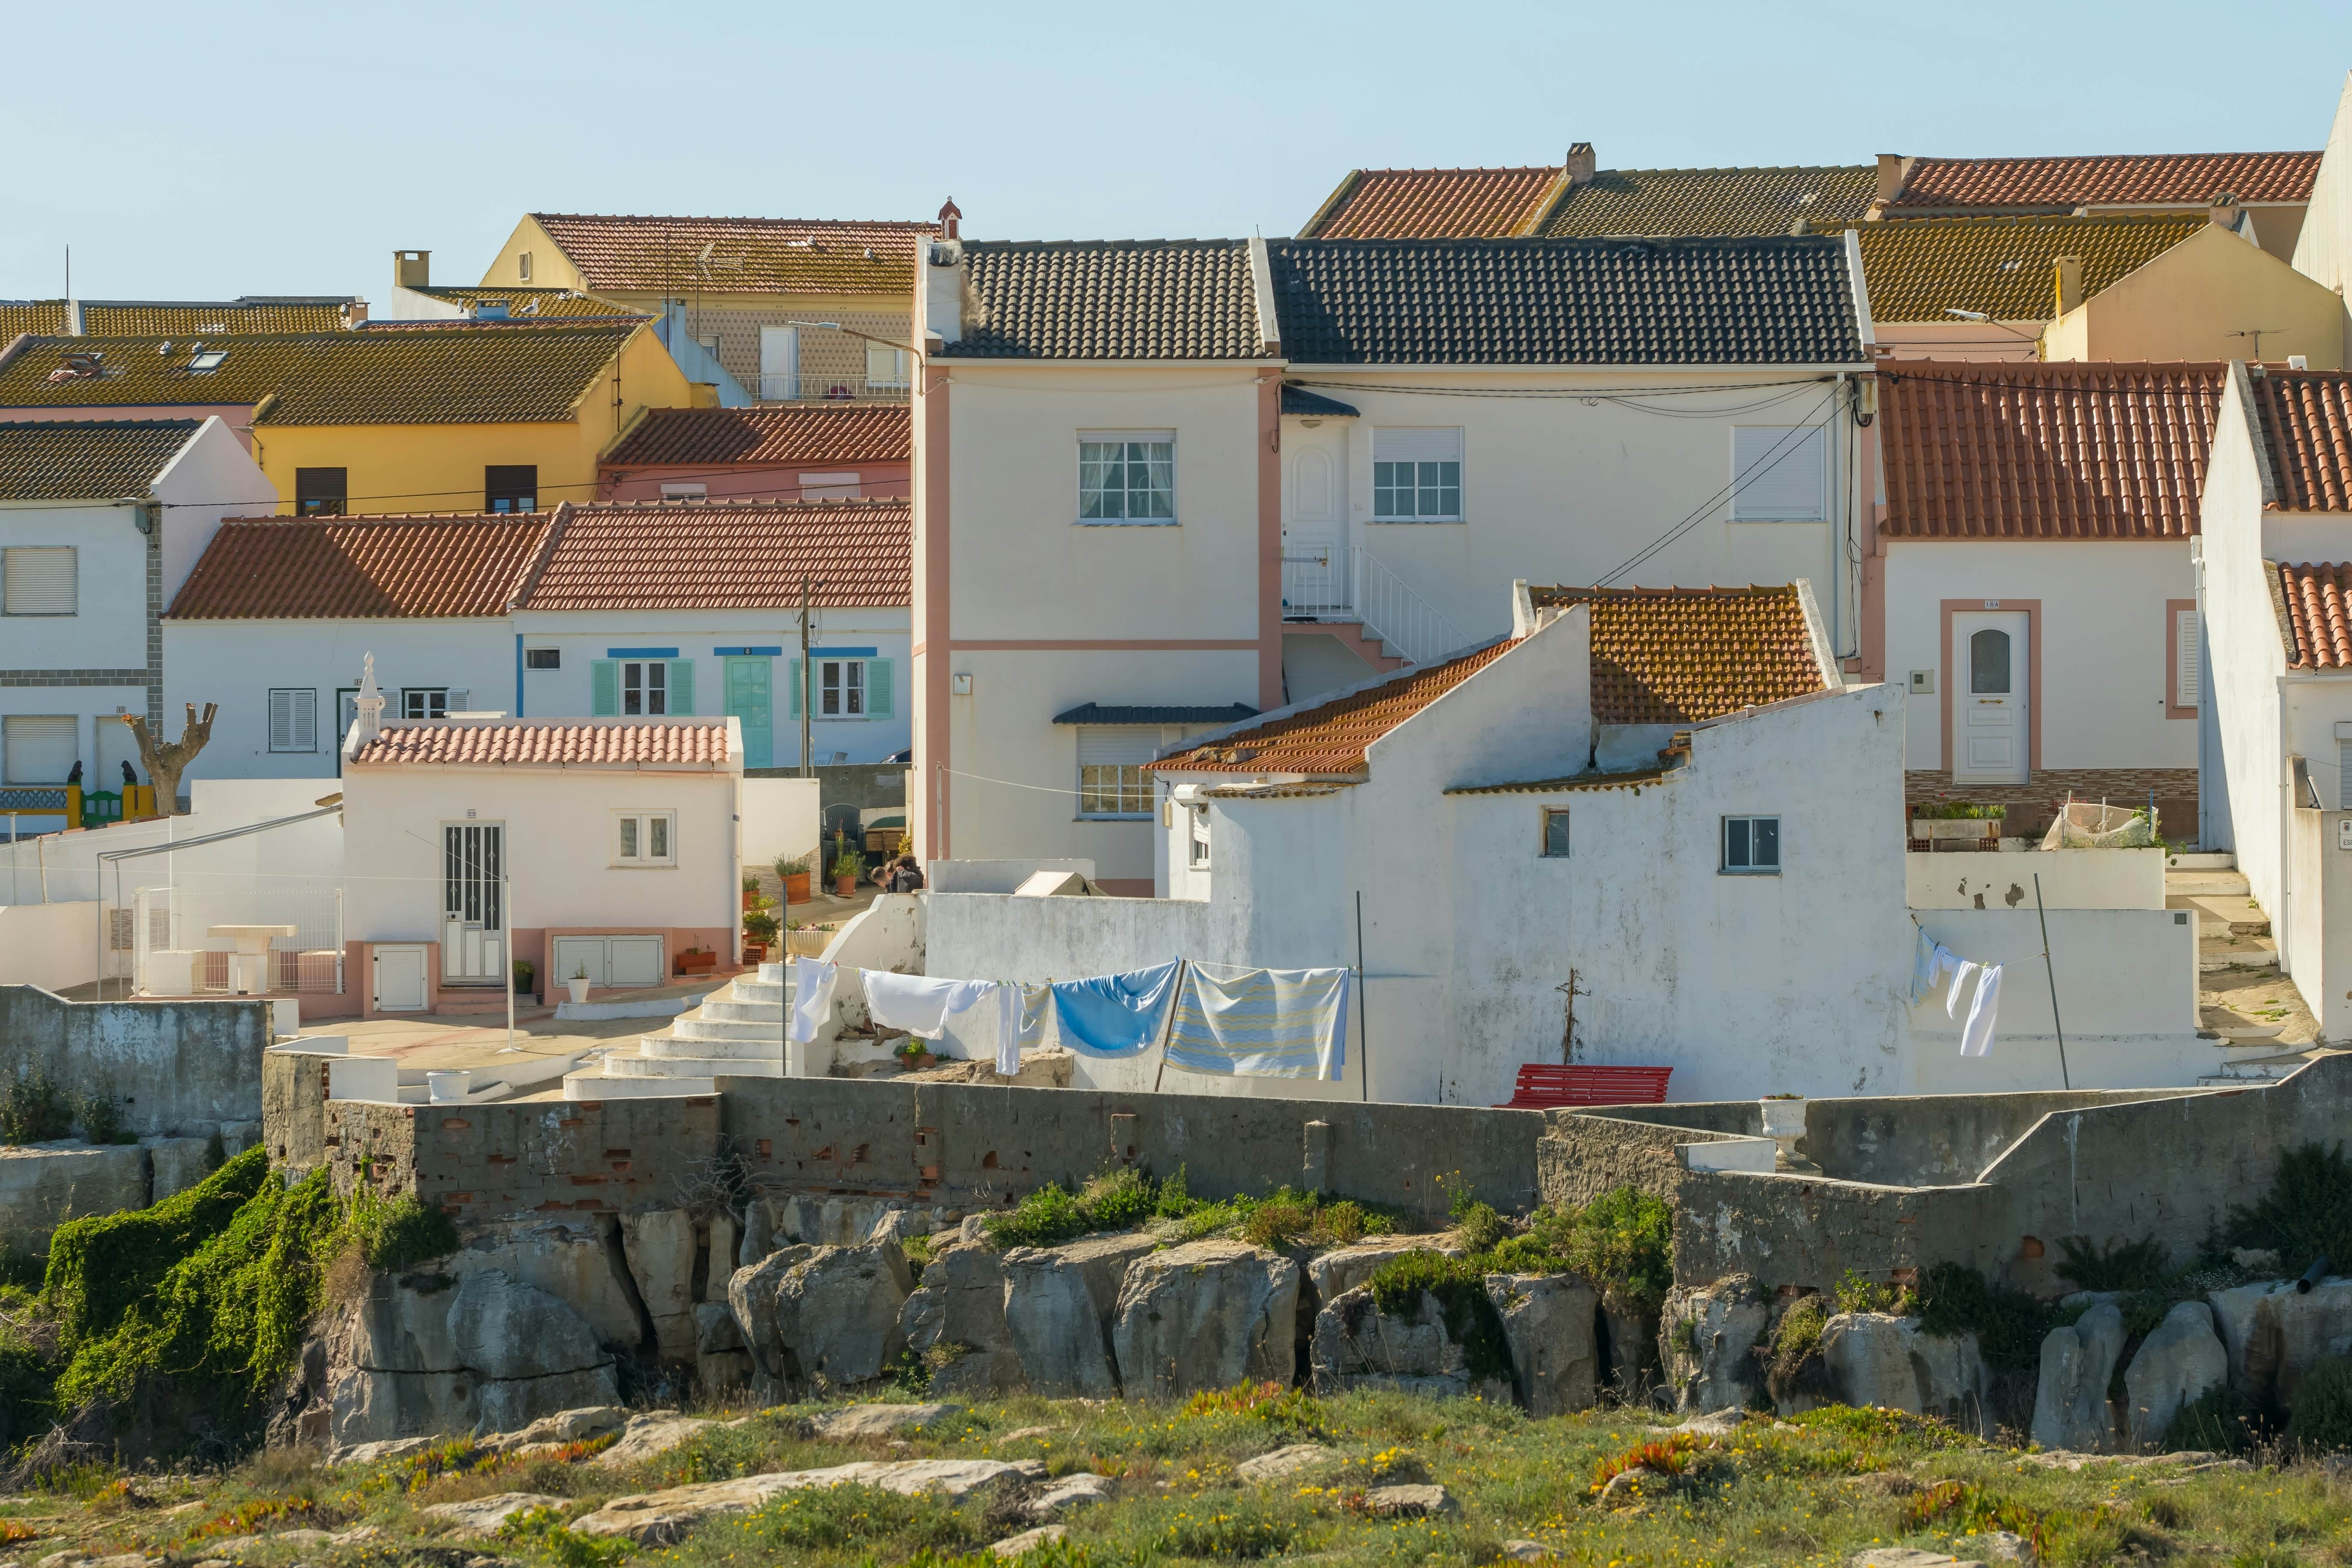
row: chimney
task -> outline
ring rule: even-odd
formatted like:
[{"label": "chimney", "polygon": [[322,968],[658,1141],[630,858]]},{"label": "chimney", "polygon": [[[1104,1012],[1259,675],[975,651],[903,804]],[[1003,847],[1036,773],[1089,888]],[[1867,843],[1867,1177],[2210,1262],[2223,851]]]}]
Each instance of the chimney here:
[{"label": "chimney", "polygon": [[2063,316],[2083,303],[2083,258],[2078,255],[2063,255],[2056,258],[2054,263],[2056,303],[2056,314]]},{"label": "chimney", "polygon": [[81,304],[78,299],[68,298],[66,301],[64,335],[72,336],[85,335],[84,317]]},{"label": "chimney", "polygon": [[925,260],[919,300],[918,332],[926,340],[935,336],[944,344],[954,344],[961,340],[966,272],[961,239],[948,238],[929,242],[924,250]]},{"label": "chimney", "polygon": [[1590,184],[1595,178],[1597,157],[1593,144],[1589,142],[1578,142],[1570,145],[1566,161],[1566,171],[1571,188]]},{"label": "chimney", "polygon": [[368,318],[369,304],[366,300],[354,297],[341,306],[341,313],[343,326],[346,330],[353,330],[364,325]]},{"label": "chimney", "polygon": [[943,239],[955,240],[960,237],[960,227],[961,211],[950,196],[938,212],[937,218],[941,226]]},{"label": "chimney", "polygon": [[2214,197],[2208,210],[2209,222],[2234,233],[2238,230],[2242,211],[2233,194],[2224,193]]},{"label": "chimney", "polygon": [[1901,194],[1909,174],[1916,163],[1916,158],[1895,154],[1881,153],[1876,156],[1876,183],[1875,200],[1882,205],[1891,203]]},{"label": "chimney", "polygon": [[344,744],[343,753],[346,758],[355,755],[362,747],[379,736],[382,731],[382,713],[386,702],[375,680],[373,653],[364,655],[362,679],[354,700],[354,720]]},{"label": "chimney", "polygon": [[429,250],[395,250],[395,285],[401,288],[421,289],[430,287]]}]

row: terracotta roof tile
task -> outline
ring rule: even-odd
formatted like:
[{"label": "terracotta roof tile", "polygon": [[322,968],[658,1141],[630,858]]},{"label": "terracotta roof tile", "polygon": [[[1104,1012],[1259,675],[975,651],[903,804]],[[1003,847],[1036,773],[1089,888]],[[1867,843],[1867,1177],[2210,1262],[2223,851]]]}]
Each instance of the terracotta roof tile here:
[{"label": "terracotta roof tile", "polygon": [[803,574],[816,580],[815,603],[829,607],[906,607],[911,601],[911,506],[904,500],[606,503],[566,509],[545,564],[522,600],[526,610],[570,610],[786,608],[798,605]]},{"label": "terracotta roof tile", "polygon": [[2198,532],[2200,498],[2225,368],[2214,363],[1969,363],[1906,362],[1903,369],[1881,371],[1878,422],[1887,504],[1881,533],[1895,539],[2182,539]]},{"label": "terracotta roof tile", "polygon": [[2280,564],[2276,569],[2289,640],[2288,668],[2319,669],[2352,669],[2352,609],[2347,606],[2352,596],[2352,564],[2344,563]]},{"label": "terracotta roof tile", "polygon": [[552,514],[460,515],[230,520],[223,522],[173,601],[168,616],[175,620],[494,617],[507,614],[548,539]]},{"label": "terracotta roof tile", "polygon": [[1602,589],[1531,586],[1530,600],[1538,608],[1559,608],[1584,602],[1591,606],[1591,699],[1595,721],[1606,724],[1693,723],[1824,689],[1830,683],[1820,665],[1799,592],[1795,586]]},{"label": "terracotta roof tile", "polygon": [[2250,382],[2279,492],[2278,508],[2294,511],[2352,511],[2352,372],[2289,372],[2273,368]]},{"label": "terracotta roof tile", "polygon": [[939,234],[936,223],[532,214],[593,289],[630,291],[691,289],[700,292],[877,293],[910,296],[917,242]]},{"label": "terracotta roof tile", "polygon": [[[48,337],[33,339],[0,369],[0,407],[85,407],[252,404],[275,392],[278,400],[258,423],[276,426],[550,422],[572,419],[575,405],[643,321],[625,317],[616,321],[483,326],[448,322],[403,329],[227,337]],[[199,347],[219,359],[201,370],[194,356]]]},{"label": "terracotta roof tile", "polygon": [[1224,736],[1163,759],[1150,766],[1167,770],[1261,774],[1352,775],[1366,770],[1368,748],[1517,645],[1506,639],[1458,658],[1400,672],[1387,681]]},{"label": "terracotta roof tile", "polygon": [[[132,336],[199,333],[236,335],[341,331],[346,326],[344,309],[358,302],[348,297],[247,297],[224,301],[82,301],[84,333],[95,336]],[[51,335],[63,333],[68,321],[65,300],[0,301],[0,344],[20,332]]]},{"label": "terracotta roof tile", "polygon": [[1528,234],[1544,212],[1563,174],[1559,167],[1354,170],[1299,234],[1302,238],[1406,238],[1506,237]]},{"label": "terracotta roof tile", "polygon": [[2203,215],[2136,216],[1927,218],[1856,225],[1872,313],[1877,321],[1949,321],[1952,308],[1978,311],[2002,321],[2047,321],[2057,315],[2054,261],[2061,254],[2082,257],[2084,298],[2092,297],[2208,226]]},{"label": "terracotta roof tile", "polygon": [[2078,205],[2201,205],[2227,193],[2241,202],[2307,202],[2323,153],[2313,152],[2103,155],[1962,159],[1922,158],[1916,163],[1901,192],[1886,206],[1886,210],[2032,208],[2064,211]]},{"label": "terracotta roof tile", "polygon": [[563,318],[600,318],[636,314],[629,308],[565,289],[477,285],[473,286],[431,286],[412,290],[470,310],[487,302],[505,301],[511,320],[547,320]]},{"label": "terracotta roof tile", "polygon": [[1598,171],[1591,181],[1574,186],[1559,198],[1535,232],[1546,237],[1692,237],[1788,234],[1796,220],[1808,220],[1818,226],[1858,219],[1866,212],[1875,191],[1875,169],[1862,166],[1781,167]]},{"label": "terracotta roof tile", "polygon": [[936,357],[1130,360],[1187,359],[1246,360],[1261,355],[1254,284],[1244,242],[1231,240],[964,243],[971,300],[961,338]]},{"label": "terracotta roof tile", "polygon": [[422,764],[562,766],[592,769],[652,766],[724,768],[729,762],[727,722],[604,721],[568,719],[535,721],[387,723],[378,737],[362,746],[349,761],[354,765]]},{"label": "terracotta roof tile", "polygon": [[639,466],[664,464],[772,464],[907,460],[911,457],[910,415],[905,405],[816,405],[767,407],[652,409],[601,460],[607,465]]},{"label": "terracotta roof tile", "polygon": [[0,499],[14,500],[103,500],[144,497],[158,475],[188,443],[202,426],[198,420],[121,421],[91,420],[0,423]]}]

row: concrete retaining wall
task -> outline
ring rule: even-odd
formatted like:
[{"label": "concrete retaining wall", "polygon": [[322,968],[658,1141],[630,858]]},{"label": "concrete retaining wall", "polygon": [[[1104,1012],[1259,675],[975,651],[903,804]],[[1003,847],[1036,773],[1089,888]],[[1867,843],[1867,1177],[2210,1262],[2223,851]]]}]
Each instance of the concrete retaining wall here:
[{"label": "concrete retaining wall", "polygon": [[0,1072],[47,1072],[64,1089],[89,1093],[110,1093],[119,1099],[126,1126],[142,1135],[209,1133],[226,1122],[260,1119],[262,1056],[271,1038],[269,1004],[258,999],[72,1003],[32,985],[0,985]]}]

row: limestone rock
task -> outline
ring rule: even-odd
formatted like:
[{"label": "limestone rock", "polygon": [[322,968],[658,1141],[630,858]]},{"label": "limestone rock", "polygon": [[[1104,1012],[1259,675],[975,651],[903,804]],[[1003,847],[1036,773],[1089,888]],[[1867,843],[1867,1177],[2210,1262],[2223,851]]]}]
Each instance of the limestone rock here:
[{"label": "limestone rock", "polygon": [[650,1459],[695,1437],[716,1424],[711,1419],[688,1417],[675,1410],[656,1410],[630,1416],[618,1441],[589,1461],[599,1468],[618,1469]]},{"label": "limestone rock", "polygon": [[902,1244],[908,1237],[930,1235],[931,1227],[928,1215],[903,1208],[895,1208],[887,1211],[877,1218],[865,1239],[868,1241],[889,1241]]},{"label": "limestone rock", "polygon": [[1203,1240],[1147,1255],[1128,1265],[1114,1319],[1113,1343],[1124,1393],[1131,1397],[1179,1395],[1247,1381],[1292,1382],[1296,1361],[1295,1338],[1299,1272],[1296,1263],[1263,1249],[1237,1242]]},{"label": "limestone rock", "polygon": [[62,1142],[0,1147],[0,1227],[19,1244],[38,1252],[58,1226],[70,1218],[142,1208],[148,1205],[149,1152],[137,1145],[97,1145]]},{"label": "limestone rock", "polygon": [[1604,1307],[1601,1316],[1609,1334],[1606,1381],[1621,1400],[1632,1402],[1641,1398],[1649,1359],[1655,1352],[1656,1325],[1638,1316],[1621,1313]]},{"label": "limestone rock", "polygon": [[[1388,1388],[1431,1397],[1461,1396],[1473,1392],[1465,1349],[1452,1339],[1437,1299],[1423,1291],[1411,1314],[1382,1312],[1368,1286],[1360,1286],[1343,1294],[1318,1313],[1309,1349],[1310,1385],[1319,1394],[1336,1394],[1356,1388]],[[1503,1400],[1511,1397],[1507,1385],[1494,1390]]]},{"label": "limestone rock", "polygon": [[929,1425],[961,1415],[964,1407],[950,1403],[925,1404],[863,1404],[826,1412],[813,1417],[807,1425],[810,1437],[835,1443],[889,1438],[913,1433]]},{"label": "limestone rock", "polygon": [[1595,1403],[1598,1371],[1592,1332],[1597,1294],[1587,1281],[1576,1275],[1493,1275],[1485,1277],[1486,1296],[1499,1316],[1511,1359],[1518,1400],[1531,1415],[1541,1417],[1588,1408]]},{"label": "limestone rock", "polygon": [[692,1216],[684,1210],[673,1209],[620,1215],[621,1237],[627,1265],[654,1326],[658,1352],[664,1360],[684,1361],[696,1354],[693,1280],[698,1247]]},{"label": "limestone rock", "polygon": [[1856,1406],[1879,1406],[1941,1417],[1966,1430],[1989,1435],[1987,1403],[1989,1376],[1973,1333],[1948,1339],[1921,1332],[1918,1320],[1881,1313],[1842,1313],[1832,1317],[1823,1329],[1821,1348],[1827,1372],[1843,1402]]},{"label": "limestone rock", "polygon": [[[817,1254],[814,1247],[791,1245],[768,1253],[736,1271],[728,1283],[729,1307],[758,1372],[777,1381],[786,1377],[788,1351],[777,1335],[776,1296],[785,1276]],[[754,1210],[763,1207],[767,1200],[760,1200]]]},{"label": "limestone rock", "polygon": [[[509,1516],[537,1508],[562,1510],[570,1505],[567,1498],[530,1493],[506,1493],[494,1496],[425,1506],[420,1510],[425,1516],[449,1523],[458,1536],[478,1537],[494,1533]],[[322,1542],[327,1539],[324,1532],[320,1532]]]},{"label": "limestone rock", "polygon": [[708,1302],[724,1303],[726,1282],[739,1265],[740,1226],[732,1213],[721,1211],[709,1220],[706,1230],[708,1258],[703,1300]]},{"label": "limestone rock", "polygon": [[724,1300],[698,1303],[694,1310],[697,1354],[705,1356],[745,1350],[745,1343],[730,1307]]},{"label": "limestone rock", "polygon": [[1368,1282],[1379,1268],[1404,1253],[1420,1250],[1434,1251],[1446,1258],[1463,1257],[1463,1250],[1450,1234],[1371,1237],[1343,1247],[1326,1252],[1309,1261],[1306,1268],[1318,1302],[1328,1303],[1340,1295]]},{"label": "limestone rock", "polygon": [[953,1500],[1012,1478],[1025,1480],[1043,1479],[1043,1463],[964,1459],[853,1463],[814,1470],[776,1473],[680,1487],[616,1499],[571,1524],[574,1532],[593,1536],[625,1535],[642,1544],[664,1544],[677,1541],[700,1521],[718,1515],[754,1510],[787,1491],[849,1483],[869,1485],[906,1495],[932,1492]]},{"label": "limestone rock", "polygon": [[628,1413],[620,1405],[599,1405],[562,1411],[538,1419],[518,1430],[496,1434],[477,1445],[483,1452],[497,1454],[545,1445],[561,1445],[589,1440],[620,1429],[627,1424]]},{"label": "limestone rock", "polygon": [[2145,1450],[2160,1446],[2181,1409],[2223,1382],[2228,1371],[2228,1355],[2214,1329],[2210,1309],[2203,1300],[2179,1302],[2145,1340],[2125,1373],[2126,1436],[2133,1450]]},{"label": "limestone rock", "polygon": [[1043,1522],[1076,1510],[1109,1500],[1113,1488],[1110,1479],[1089,1472],[1074,1472],[1049,1482],[1022,1504],[1022,1514],[1029,1520]]},{"label": "limestone rock", "polygon": [[995,1542],[986,1549],[990,1553],[1000,1558],[1014,1558],[1062,1540],[1067,1535],[1067,1528],[1058,1523],[1041,1526]]},{"label": "limestone rock", "polygon": [[1432,1484],[1402,1484],[1370,1489],[1365,1494],[1363,1506],[1367,1513],[1377,1518],[1412,1518],[1433,1517],[1457,1511],[1458,1506],[1443,1486]]},{"label": "limestone rock", "polygon": [[426,1436],[397,1439],[378,1440],[331,1448],[328,1454],[326,1463],[335,1466],[376,1463],[404,1458],[434,1446],[442,1439],[437,1436]]},{"label": "limestone rock", "polygon": [[1049,1397],[1108,1397],[1118,1392],[1100,1321],[1079,1264],[1058,1250],[1018,1247],[1003,1256],[1003,1322],[1013,1350],[1013,1370],[1032,1392]]},{"label": "limestone rock", "polygon": [[2250,1391],[2245,1358],[2253,1333],[2254,1321],[2261,1300],[2267,1296],[2292,1289],[2292,1281],[2272,1280],[2207,1293],[2206,1300],[2212,1312],[2215,1329],[2227,1352],[2230,1384],[2242,1391]]},{"label": "limestone rock", "polygon": [[2112,1302],[2095,1305],[2074,1326],[2053,1329],[2042,1342],[2031,1436],[2043,1449],[2091,1453],[2113,1452],[2117,1446],[2106,1392],[2126,1334],[2121,1313]]},{"label": "limestone rock", "polygon": [[1739,1407],[1728,1407],[1713,1413],[1693,1416],[1684,1421],[1679,1429],[1696,1435],[1713,1436],[1727,1435],[1747,1421],[1748,1412]]},{"label": "limestone rock", "polygon": [[1870,1549],[1855,1555],[1851,1561],[1852,1568],[1986,1568],[1982,1562],[1958,1559],[1947,1554],[1936,1553],[1901,1546],[1884,1546]]},{"label": "limestone rock", "polygon": [[937,1252],[924,1268],[919,1287],[908,1296],[902,1310],[902,1330],[909,1348],[921,1354],[943,1344],[960,1344],[980,1352],[1011,1349],[1004,1321],[1004,1278],[1001,1256],[985,1247],[956,1245]]},{"label": "limestone rock", "polygon": [[2031,1563],[2037,1561],[2031,1542],[2020,1534],[2009,1531],[1994,1530],[1979,1533],[1973,1533],[1958,1538],[1955,1544],[1987,1563]]},{"label": "limestone rock", "polygon": [[1685,1414],[1748,1406],[1761,1390],[1761,1371],[1751,1352],[1766,1332],[1771,1304],[1769,1294],[1749,1274],[1735,1274],[1703,1288],[1675,1287],[1668,1294],[1662,1315],[1659,1347],[1665,1380],[1675,1392],[1676,1410]]},{"label": "limestone rock", "polygon": [[492,1223],[469,1232],[459,1249],[428,1265],[429,1270],[460,1279],[476,1272],[494,1271],[535,1287],[564,1302],[588,1322],[600,1344],[635,1352],[640,1342],[643,1327],[620,1248],[613,1246],[612,1219],[580,1215]]},{"label": "limestone rock", "polygon": [[2352,1354],[2352,1278],[2330,1278],[2318,1282],[2310,1292],[2298,1294],[2291,1288],[2265,1295],[2257,1301],[2245,1354],[2246,1385],[2253,1397],[2284,1406],[2290,1403],[2303,1377],[2321,1361]]},{"label": "limestone rock", "polygon": [[1340,1457],[1335,1449],[1320,1444],[1301,1444],[1289,1446],[1241,1462],[1234,1470],[1238,1478],[1246,1482],[1264,1484],[1285,1479],[1306,1471],[1337,1462]]},{"label": "limestone rock", "polygon": [[1517,1562],[1537,1562],[1548,1560],[1554,1554],[1540,1542],[1525,1539],[1511,1539],[1504,1542],[1500,1548],[1500,1554],[1503,1559]]},{"label": "limestone rock", "polygon": [[447,1328],[457,1365],[493,1380],[542,1378],[606,1363],[588,1322],[562,1300],[542,1289],[493,1270],[471,1274],[459,1283],[448,1309]]}]

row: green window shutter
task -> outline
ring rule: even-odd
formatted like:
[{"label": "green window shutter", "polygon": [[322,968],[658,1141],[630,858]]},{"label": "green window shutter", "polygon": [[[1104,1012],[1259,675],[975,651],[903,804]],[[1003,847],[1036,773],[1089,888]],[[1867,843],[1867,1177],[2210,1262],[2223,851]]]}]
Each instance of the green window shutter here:
[{"label": "green window shutter", "polygon": [[866,695],[867,712],[870,717],[887,717],[891,715],[892,694],[892,668],[889,660],[877,658],[866,661]]},{"label": "green window shutter", "polygon": [[668,694],[668,710],[673,715],[691,715],[695,712],[694,700],[694,661],[690,659],[674,659],[668,661],[667,689]]},{"label": "green window shutter", "polygon": [[790,715],[795,719],[802,715],[803,704],[803,661],[796,658],[789,661],[789,674],[791,690],[790,702]]},{"label": "green window shutter", "polygon": [[617,661],[608,659],[592,660],[592,716],[615,716],[618,712],[618,679]]}]

